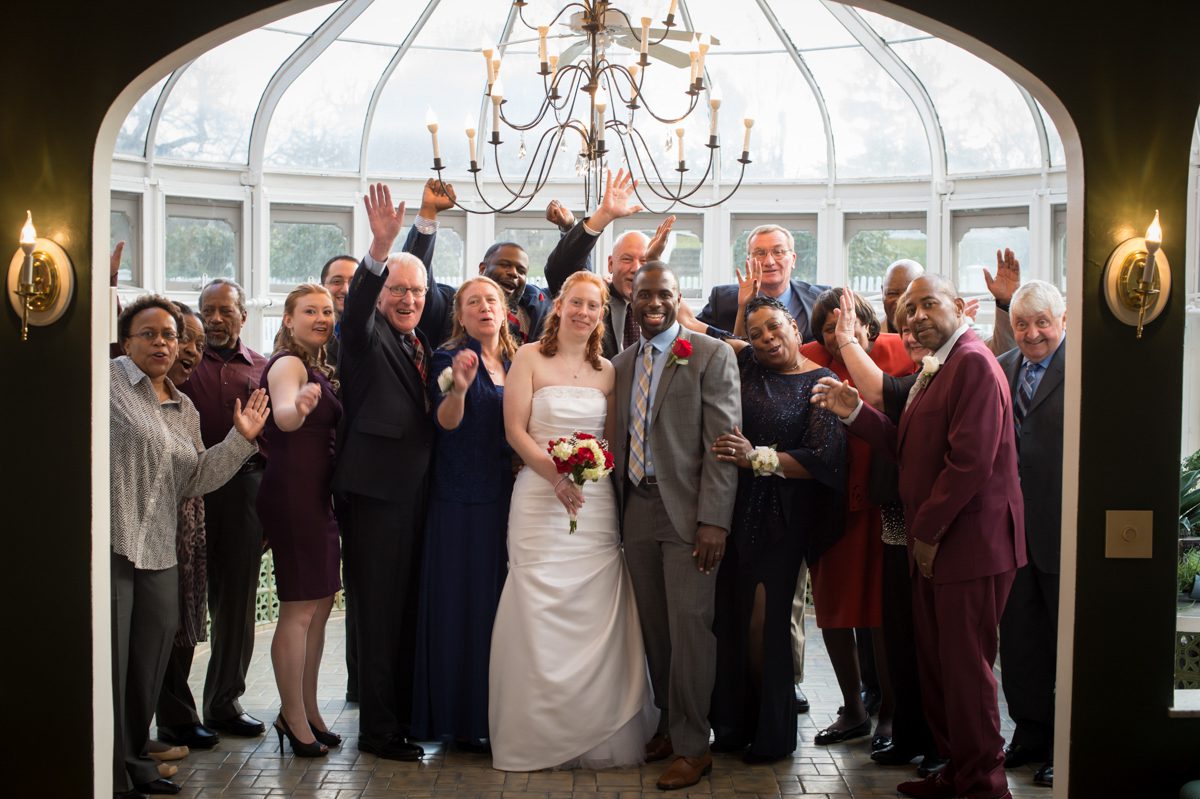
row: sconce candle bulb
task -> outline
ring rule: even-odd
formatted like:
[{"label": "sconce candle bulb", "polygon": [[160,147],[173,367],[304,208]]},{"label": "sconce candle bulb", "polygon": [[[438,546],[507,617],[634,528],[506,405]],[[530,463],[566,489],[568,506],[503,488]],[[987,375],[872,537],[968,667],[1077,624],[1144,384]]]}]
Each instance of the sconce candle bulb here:
[{"label": "sconce candle bulb", "polygon": [[1161,226],[1159,222],[1159,213],[1156,208],[1154,217],[1145,235],[1147,254],[1141,277],[1141,283],[1152,284],[1155,274],[1155,257],[1161,246],[1162,236]]},{"label": "sconce candle bulb", "polygon": [[37,236],[32,220],[31,211],[27,210],[27,219],[22,229],[19,241],[20,247],[24,254],[24,259],[19,283],[26,285],[32,285],[34,280],[33,271],[33,260],[32,255]]}]

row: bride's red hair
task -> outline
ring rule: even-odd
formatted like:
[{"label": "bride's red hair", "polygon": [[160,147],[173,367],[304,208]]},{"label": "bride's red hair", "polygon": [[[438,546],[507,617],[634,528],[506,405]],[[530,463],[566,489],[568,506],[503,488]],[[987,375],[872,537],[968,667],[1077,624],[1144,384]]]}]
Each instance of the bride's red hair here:
[{"label": "bride's red hair", "polygon": [[[554,302],[552,311],[544,323],[543,333],[540,339],[541,353],[548,358],[557,353],[563,300],[579,283],[590,283],[599,290],[601,297],[601,308],[607,307],[609,292],[606,283],[591,271],[577,271],[567,278]],[[596,327],[590,335],[585,348],[585,357],[597,371],[602,370],[602,342],[605,328],[602,315]]]}]

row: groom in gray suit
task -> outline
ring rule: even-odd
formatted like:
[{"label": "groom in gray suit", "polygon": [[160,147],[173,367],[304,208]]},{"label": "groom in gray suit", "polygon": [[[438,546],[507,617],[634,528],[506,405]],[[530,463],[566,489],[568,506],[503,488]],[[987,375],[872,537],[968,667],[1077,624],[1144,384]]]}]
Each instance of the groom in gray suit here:
[{"label": "groom in gray suit", "polygon": [[664,262],[652,261],[639,268],[633,281],[631,311],[641,330],[640,341],[615,357],[616,385],[610,410],[613,426],[614,479],[623,516],[624,550],[635,593],[657,707],[662,711],[658,730],[646,747],[647,761],[676,757],[656,783],[663,791],[693,785],[711,770],[708,712],[715,675],[716,643],[712,632],[716,577],[732,516],[737,480],[737,468],[717,461],[709,447],[716,438],[741,423],[740,382],[732,349],[716,339],[688,334],[675,319],[680,298],[677,279]]}]

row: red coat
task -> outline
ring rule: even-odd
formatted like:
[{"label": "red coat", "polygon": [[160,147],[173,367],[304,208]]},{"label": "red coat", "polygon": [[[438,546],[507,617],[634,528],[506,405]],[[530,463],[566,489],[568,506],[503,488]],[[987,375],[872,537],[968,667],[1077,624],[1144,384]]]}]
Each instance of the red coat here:
[{"label": "red coat", "polygon": [[941,545],[934,566],[934,583],[945,583],[996,575],[1024,566],[1027,561],[1024,533],[1023,501],[1019,481],[1009,385],[994,356],[970,329],[958,340],[935,377],[903,412],[898,427],[873,408],[865,405],[850,429],[883,451],[895,453],[899,463],[899,485],[911,547],[913,537]]}]

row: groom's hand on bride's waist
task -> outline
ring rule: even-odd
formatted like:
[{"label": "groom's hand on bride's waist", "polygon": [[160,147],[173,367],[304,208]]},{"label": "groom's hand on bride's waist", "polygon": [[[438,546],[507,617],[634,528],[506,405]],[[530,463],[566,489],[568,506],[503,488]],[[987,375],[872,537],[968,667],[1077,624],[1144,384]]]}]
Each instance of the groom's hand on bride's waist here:
[{"label": "groom's hand on bride's waist", "polygon": [[706,574],[710,574],[717,569],[724,555],[727,530],[711,525],[698,525],[695,537],[695,545],[692,555],[696,558],[697,568]]}]

